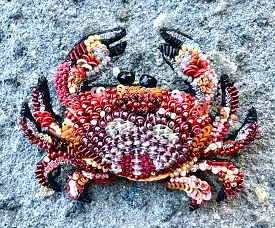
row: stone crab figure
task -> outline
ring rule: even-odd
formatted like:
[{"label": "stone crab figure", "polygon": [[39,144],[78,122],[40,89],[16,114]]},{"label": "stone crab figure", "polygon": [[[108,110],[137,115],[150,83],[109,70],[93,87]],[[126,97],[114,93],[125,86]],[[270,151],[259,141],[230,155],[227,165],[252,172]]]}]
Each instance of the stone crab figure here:
[{"label": "stone crab figure", "polygon": [[126,30],[120,27],[115,29],[89,36],[80,41],[70,52],[67,59],[60,64],[55,74],[54,82],[58,98],[65,107],[64,118],[61,118],[53,112],[46,78],[40,76],[37,87],[32,90],[32,113],[27,103],[23,103],[19,124],[27,139],[48,151],[44,158],[37,164],[35,174],[40,185],[59,191],[59,187],[52,177],[52,172],[64,163],[72,164],[77,169],[68,177],[66,188],[69,197],[75,200],[90,201],[85,192],[88,185],[114,182],[117,176],[136,181],[158,181],[170,188],[185,191],[191,199],[190,209],[195,210],[211,199],[211,190],[209,184],[195,175],[197,171],[213,172],[221,180],[222,186],[216,198],[218,202],[241,191],[243,187],[244,173],[231,162],[227,160],[214,158],[215,156],[224,157],[234,155],[252,142],[258,133],[257,114],[255,109],[251,108],[242,126],[236,131],[229,134],[230,122],[236,119],[235,113],[238,106],[238,90],[226,75],[217,76],[191,37],[177,31],[164,28],[160,29],[160,34],[165,41],[159,48],[165,61],[178,73],[187,87],[183,90],[171,90],[159,88],[155,78],[148,75],[142,75],[138,84],[134,84],[135,78],[134,73],[125,71],[115,74],[120,84],[116,86],[96,86],[89,88],[89,83],[113,68],[112,59],[124,53],[127,41],[120,41],[126,34]]}]

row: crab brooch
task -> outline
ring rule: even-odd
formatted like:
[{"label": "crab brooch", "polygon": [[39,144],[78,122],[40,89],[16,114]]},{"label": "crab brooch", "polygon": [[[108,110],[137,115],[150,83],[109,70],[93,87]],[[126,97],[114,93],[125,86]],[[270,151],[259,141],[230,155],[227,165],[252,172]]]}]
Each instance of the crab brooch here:
[{"label": "crab brooch", "polygon": [[230,122],[236,120],[235,112],[238,106],[238,90],[225,74],[218,78],[208,61],[201,53],[197,44],[188,36],[175,30],[164,28],[160,29],[160,34],[165,41],[159,48],[163,58],[179,75],[186,86],[181,90],[170,90],[157,87],[157,80],[149,75],[142,75],[137,85],[133,72],[122,71],[115,74],[120,84],[116,86],[90,86],[89,82],[93,81],[113,67],[112,59],[124,53],[127,42],[120,40],[127,35],[125,29],[120,27],[115,29],[89,36],[77,43],[69,53],[67,60],[60,64],[55,74],[54,83],[58,97],[65,107],[64,118],[61,118],[52,111],[47,81],[44,77],[39,78],[38,85],[32,91],[32,113],[26,101],[22,107],[19,124],[24,134],[29,141],[48,151],[44,158],[36,165],[35,175],[41,185],[60,192],[59,187],[52,176],[52,172],[64,163],[71,163],[77,169],[68,177],[66,188],[69,197],[75,200],[90,201],[84,191],[90,183],[98,184],[114,182],[117,176],[127,178],[134,181],[158,181],[170,188],[185,191],[191,199],[190,209],[195,210],[211,199],[211,190],[209,184],[194,175],[199,171],[207,171],[217,175],[221,180],[222,186],[216,198],[218,202],[241,191],[243,187],[244,173],[231,162],[224,159],[215,159],[215,156],[222,157],[234,155],[252,142],[258,133],[257,114],[255,109],[251,108],[242,126],[233,133],[229,133]]}]

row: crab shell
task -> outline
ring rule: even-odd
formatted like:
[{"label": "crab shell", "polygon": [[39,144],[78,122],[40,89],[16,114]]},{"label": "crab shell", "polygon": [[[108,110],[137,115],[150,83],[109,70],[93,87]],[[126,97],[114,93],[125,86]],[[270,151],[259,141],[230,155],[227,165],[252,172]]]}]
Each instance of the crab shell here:
[{"label": "crab shell", "polygon": [[[65,113],[66,118],[63,124],[62,137],[67,139],[70,145],[78,147],[77,152],[75,156],[85,159],[86,162],[94,167],[106,170],[111,171],[117,175],[137,180],[158,180],[166,177],[176,169],[182,167],[184,164],[193,163],[208,146],[213,140],[211,133],[213,128],[208,114],[209,110],[207,103],[200,102],[190,95],[183,92],[164,90],[160,88],[148,88],[137,86],[124,86],[120,85],[112,88],[99,88],[93,93],[90,91],[79,93],[79,100],[73,101],[68,109]],[[67,133],[68,126],[70,126],[71,131]]]}]

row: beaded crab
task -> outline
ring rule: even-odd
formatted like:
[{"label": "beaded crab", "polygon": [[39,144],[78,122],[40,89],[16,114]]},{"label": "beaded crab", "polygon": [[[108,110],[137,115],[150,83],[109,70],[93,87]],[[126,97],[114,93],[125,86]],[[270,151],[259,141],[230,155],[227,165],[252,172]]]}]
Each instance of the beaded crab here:
[{"label": "beaded crab", "polygon": [[170,90],[157,87],[157,79],[148,75],[141,76],[139,85],[134,85],[134,74],[130,72],[117,72],[116,76],[121,84],[114,86],[95,86],[89,88],[89,83],[112,68],[112,59],[124,53],[127,41],[120,41],[126,34],[125,28],[118,28],[89,36],[80,41],[69,53],[67,60],[60,64],[56,72],[54,81],[57,94],[60,100],[66,108],[63,120],[52,111],[47,81],[44,77],[39,78],[38,86],[32,90],[32,114],[26,102],[23,104],[19,124],[27,139],[48,151],[44,158],[37,164],[35,175],[41,185],[58,191],[60,190],[51,173],[63,163],[69,163],[77,168],[67,179],[66,189],[70,198],[90,202],[85,190],[89,183],[99,184],[113,182],[117,176],[127,178],[134,181],[158,181],[170,188],[184,190],[191,199],[190,210],[197,209],[212,197],[209,184],[194,175],[198,171],[207,171],[218,175],[222,182],[222,187],[216,198],[218,202],[240,191],[243,187],[244,173],[231,162],[212,157],[234,155],[253,141],[258,131],[256,110],[251,108],[242,126],[233,133],[229,133],[230,123],[238,118],[234,115],[238,106],[238,90],[225,74],[219,79],[191,37],[177,31],[164,28],[160,29],[160,34],[165,41],[159,48],[163,58],[180,76],[186,86],[183,90]]}]

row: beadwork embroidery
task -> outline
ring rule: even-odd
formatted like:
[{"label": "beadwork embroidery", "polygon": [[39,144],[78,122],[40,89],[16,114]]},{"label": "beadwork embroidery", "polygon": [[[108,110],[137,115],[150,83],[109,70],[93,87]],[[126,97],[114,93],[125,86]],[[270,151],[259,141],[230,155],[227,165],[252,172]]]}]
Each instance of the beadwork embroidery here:
[{"label": "beadwork embroidery", "polygon": [[[229,135],[230,122],[236,119],[235,113],[238,106],[238,90],[225,74],[219,79],[207,60],[201,53],[196,43],[188,36],[177,31],[164,28],[160,29],[160,34],[166,42],[160,45],[159,49],[165,61],[178,73],[189,88],[183,91],[177,90],[172,91],[158,87],[156,79],[149,75],[142,75],[139,85],[134,85],[135,75],[131,72],[117,72],[118,81],[123,84],[115,86],[100,86],[89,89],[85,82],[94,80],[112,68],[112,58],[124,53],[126,46],[126,41],[120,41],[126,34],[125,28],[117,28],[109,31],[89,36],[77,43],[68,56],[67,60],[60,64],[55,75],[55,86],[59,99],[66,108],[63,119],[57,116],[52,109],[47,82],[43,77],[39,78],[38,86],[32,90],[32,114],[27,103],[23,104],[19,124],[26,138],[40,147],[49,150],[42,161],[38,162],[35,172],[36,177],[41,185],[59,191],[59,187],[50,174],[63,163],[71,163],[77,168],[69,177],[67,181],[67,192],[70,198],[85,201],[91,201],[85,194],[84,187],[91,183],[100,184],[114,182],[116,176],[124,177],[136,181],[160,181],[169,188],[183,190],[191,197],[191,210],[198,208],[211,198],[211,192],[209,184],[195,176],[195,171],[210,171],[218,176],[222,181],[222,187],[217,197],[218,202],[240,191],[243,187],[244,174],[232,162],[225,160],[211,159],[216,155],[227,156],[235,154],[255,139],[258,130],[256,109],[251,108],[241,128]],[[213,101],[219,92],[221,96],[221,102],[218,106]]]}]

